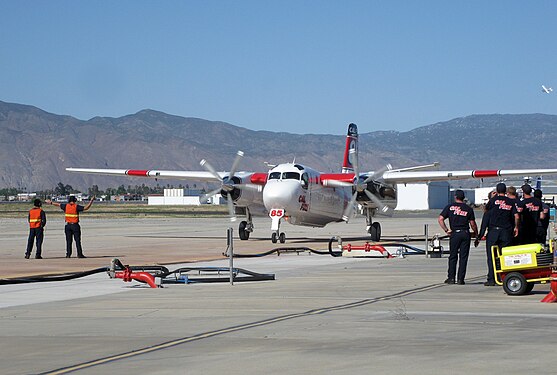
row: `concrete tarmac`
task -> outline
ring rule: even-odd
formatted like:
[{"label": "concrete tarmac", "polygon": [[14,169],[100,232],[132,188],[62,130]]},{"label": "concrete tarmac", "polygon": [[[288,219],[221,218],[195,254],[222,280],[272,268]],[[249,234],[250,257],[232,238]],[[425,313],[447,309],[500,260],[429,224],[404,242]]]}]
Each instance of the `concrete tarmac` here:
[{"label": "concrete tarmac", "polygon": [[[517,297],[507,296],[500,287],[484,287],[486,265],[484,241],[470,256],[466,285],[445,285],[447,258],[427,258],[422,255],[410,255],[405,258],[339,258],[305,253],[234,260],[235,266],[262,273],[274,273],[277,280],[261,282],[167,285],[161,289],[151,289],[142,284],[112,280],[102,273],[70,281],[0,286],[0,358],[2,374],[71,373],[90,374],[135,371],[157,374],[304,374],[325,372],[339,374],[471,374],[551,372],[557,321],[556,306],[539,302],[549,291],[548,285],[537,285],[531,294]],[[126,264],[166,264],[172,269],[187,265],[227,266],[228,260],[221,255],[226,246],[225,231],[229,223],[224,219],[172,219],[82,220],[84,251],[88,259],[64,259],[63,224],[49,223],[43,260],[23,259],[27,231],[24,221],[3,219],[0,223],[3,235],[0,239],[1,278],[82,270],[107,266],[111,258],[118,257]],[[366,223],[361,218],[346,224],[340,223],[317,229],[282,225],[288,239],[284,247],[309,247],[325,251],[329,237],[340,234],[356,245]],[[382,220],[383,236],[406,235],[411,237],[423,234],[424,224],[430,224],[430,234],[439,232],[436,222],[437,212],[426,214],[399,214]],[[259,219],[252,240],[233,242],[236,253],[263,252],[279,245],[269,243],[269,220]],[[412,244],[423,248],[423,242],[418,240]]]}]

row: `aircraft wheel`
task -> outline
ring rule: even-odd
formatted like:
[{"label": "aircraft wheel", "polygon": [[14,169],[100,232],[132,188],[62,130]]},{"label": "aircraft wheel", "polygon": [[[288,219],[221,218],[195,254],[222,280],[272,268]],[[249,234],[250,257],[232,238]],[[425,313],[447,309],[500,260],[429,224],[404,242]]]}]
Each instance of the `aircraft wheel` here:
[{"label": "aircraft wheel", "polygon": [[247,224],[246,220],[239,223],[239,236],[240,240],[248,240],[250,235],[250,232],[246,230]]},{"label": "aircraft wheel", "polygon": [[286,239],[285,233],[281,232],[283,233],[280,233],[279,238],[280,243],[285,243]]},{"label": "aircraft wheel", "polygon": [[379,242],[380,241],[381,233],[381,227],[379,222],[373,222],[371,226],[369,232],[371,236],[371,240],[375,242]]},{"label": "aircraft wheel", "polygon": [[272,243],[277,243],[277,233],[275,232],[273,232],[271,236],[271,239]]},{"label": "aircraft wheel", "polygon": [[522,295],[526,292],[528,285],[525,278],[521,273],[517,272],[511,272],[505,276],[503,283],[503,288],[505,292],[509,295],[513,295],[514,296],[518,295]]}]

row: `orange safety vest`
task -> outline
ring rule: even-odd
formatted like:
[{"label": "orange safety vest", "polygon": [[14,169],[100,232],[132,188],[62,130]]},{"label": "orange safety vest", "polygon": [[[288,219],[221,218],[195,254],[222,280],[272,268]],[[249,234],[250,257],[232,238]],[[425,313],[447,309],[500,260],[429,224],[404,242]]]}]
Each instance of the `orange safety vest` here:
[{"label": "orange safety vest", "polygon": [[40,228],[41,226],[41,215],[42,209],[37,207],[33,207],[29,212],[29,222],[30,228]]},{"label": "orange safety vest", "polygon": [[77,209],[77,204],[73,203],[70,203],[66,204],[65,209],[65,221],[68,223],[74,224],[79,222],[79,217]]}]

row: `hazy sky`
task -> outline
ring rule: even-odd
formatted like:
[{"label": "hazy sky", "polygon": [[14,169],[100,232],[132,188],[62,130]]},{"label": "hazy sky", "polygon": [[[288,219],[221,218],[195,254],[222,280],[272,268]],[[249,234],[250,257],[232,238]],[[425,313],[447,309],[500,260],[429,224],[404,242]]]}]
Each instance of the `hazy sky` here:
[{"label": "hazy sky", "polygon": [[557,87],[556,1],[350,1],[264,1],[140,1],[4,1],[0,1],[0,100],[37,106],[47,111],[87,119],[96,116],[118,117],[149,108],[177,115],[223,121],[249,129],[306,133],[344,134],[349,121],[357,123],[361,132],[380,130],[405,130],[470,114],[507,113],[557,113],[557,92],[543,95],[540,84]]}]

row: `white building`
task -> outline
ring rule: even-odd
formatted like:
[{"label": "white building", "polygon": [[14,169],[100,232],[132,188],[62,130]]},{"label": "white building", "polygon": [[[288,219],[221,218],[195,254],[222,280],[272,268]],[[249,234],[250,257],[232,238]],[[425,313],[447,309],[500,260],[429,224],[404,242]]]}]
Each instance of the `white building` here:
[{"label": "white building", "polygon": [[212,197],[208,198],[208,201],[201,203],[200,201],[200,197],[196,195],[194,196],[184,196],[184,189],[164,189],[164,193],[163,196],[156,196],[154,195],[148,196],[148,205],[189,205],[212,204],[220,204],[219,200],[220,196],[218,194]]},{"label": "white building", "polygon": [[[495,190],[495,187],[484,187],[480,188],[470,189],[461,188],[460,190],[464,190],[466,202],[470,205],[479,206],[487,203],[488,199],[488,195],[491,191]],[[456,189],[452,188],[451,190],[452,194]]]},{"label": "white building", "polygon": [[397,189],[398,201],[396,210],[417,210],[442,209],[451,201],[450,190],[450,186],[448,182],[443,181],[441,182],[417,183],[397,184]]}]

